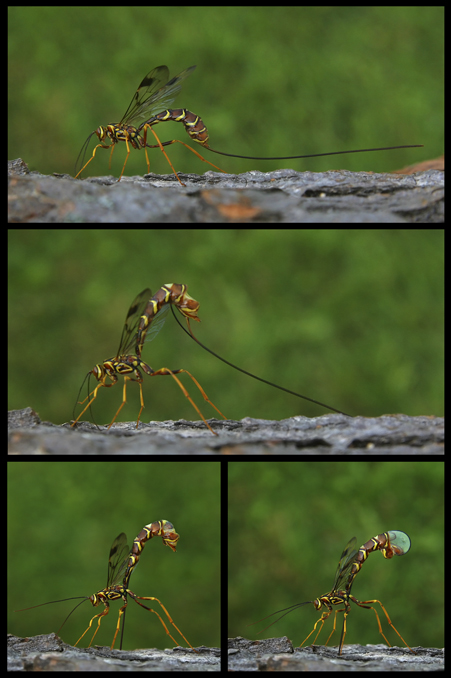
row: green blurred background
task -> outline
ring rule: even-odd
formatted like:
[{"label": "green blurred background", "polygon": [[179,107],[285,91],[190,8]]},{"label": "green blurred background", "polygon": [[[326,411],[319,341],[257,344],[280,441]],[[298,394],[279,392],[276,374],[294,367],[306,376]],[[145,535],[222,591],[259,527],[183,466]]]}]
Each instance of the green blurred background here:
[{"label": "green blurred background", "polygon": [[[195,323],[194,332],[212,350],[250,372],[353,415],[375,416],[400,412],[412,415],[443,415],[444,342],[443,327],[443,232],[438,230],[112,230],[67,230],[9,230],[8,343],[9,410],[32,406],[43,419],[58,423],[70,421],[82,380],[95,364],[112,357],[117,350],[126,314],[135,296],[148,286],[155,292],[165,282],[187,283],[190,294],[199,302],[201,323]],[[279,419],[296,415],[319,416],[328,411],[240,374],[203,350],[179,328],[171,314],[155,340],[144,346],[143,359],[154,368],[188,369],[199,381],[212,401],[230,419],[248,416]],[[144,376],[144,421],[199,417],[171,378]],[[121,385],[101,389],[92,409],[97,424],[109,424],[123,398]],[[139,385],[130,382],[119,421],[135,421],[139,411]],[[207,419],[216,415],[186,375],[180,376]],[[92,420],[88,410],[83,419]]]},{"label": "green blurred background", "polygon": [[[8,632],[24,637],[57,631],[66,617],[79,601],[61,602],[22,612],[13,611],[45,602],[76,596],[89,596],[106,586],[109,551],[114,539],[122,532],[126,532],[129,546],[145,524],[161,519],[171,520],[180,536],[176,554],[163,545],[161,539],[154,539],[146,543],[138,565],[131,576],[130,587],[137,595],[159,597],[176,624],[193,646],[204,645],[219,646],[219,533],[219,468],[217,464],[170,462],[110,462],[106,463],[66,462],[43,463],[30,462],[8,463]],[[127,610],[123,649],[174,647],[157,617],[130,600]],[[87,627],[90,619],[104,607],[93,608],[88,600],[82,604],[67,621],[60,634],[64,641],[73,645]],[[114,637],[120,604],[114,601],[95,638],[95,644],[110,645]],[[81,647],[87,647],[92,636],[91,630],[81,642]],[[175,639],[183,645],[183,640],[171,631]],[[116,650],[121,646],[117,637]],[[157,603],[154,608],[161,613]]]},{"label": "green blurred background", "polygon": [[[444,595],[444,464],[431,462],[348,462],[283,462],[229,463],[229,637],[242,636],[252,639],[288,636],[296,646],[301,644],[322,614],[311,605],[295,610],[260,634],[278,615],[252,626],[246,626],[272,613],[297,603],[311,600],[331,590],[340,556],[350,538],[357,536],[357,548],[372,537],[389,530],[401,530],[409,535],[412,543],[411,550],[404,556],[386,560],[378,553],[371,554],[353,583],[352,594],[359,600],[380,599],[395,626],[409,646],[444,647]],[[383,643],[374,613],[352,604],[347,623],[346,643]],[[384,633],[391,645],[402,646],[400,639],[389,626],[380,608],[376,605]],[[325,624],[316,644],[324,644],[334,625],[332,616]],[[337,629],[329,644],[337,646],[343,624],[341,613],[337,620]]]},{"label": "green blurred background", "polygon": [[[209,130],[211,147],[224,152],[254,156],[281,156],[410,144],[424,144],[425,148],[302,160],[262,162],[221,157],[205,151],[205,158],[229,172],[289,168],[318,171],[333,169],[388,171],[437,156],[443,152],[444,120],[444,30],[443,7],[186,7],[129,7],[109,12],[103,7],[10,7],[8,11],[9,158],[23,157],[33,171],[73,173],[75,161],[86,137],[99,126],[120,121],[143,77],[156,66],[167,64],[172,77],[191,65],[198,65],[172,107],[186,107],[202,117]],[[111,173],[118,177],[126,154],[124,143],[114,152],[112,170],[108,170],[109,152],[101,149],[83,176],[96,176]],[[203,173],[211,168],[177,143],[168,150],[177,171]],[[189,141],[181,123],[164,123],[156,127],[162,141],[175,138]],[[147,171],[144,153],[132,149],[125,174],[143,174]],[[151,171],[168,174],[171,170],[159,150],[151,153]]]}]

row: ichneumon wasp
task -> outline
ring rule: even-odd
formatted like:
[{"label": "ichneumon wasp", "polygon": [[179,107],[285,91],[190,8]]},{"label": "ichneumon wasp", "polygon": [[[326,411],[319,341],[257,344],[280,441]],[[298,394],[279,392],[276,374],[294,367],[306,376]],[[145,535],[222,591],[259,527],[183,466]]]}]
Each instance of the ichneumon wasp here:
[{"label": "ichneumon wasp", "polygon": [[380,633],[389,647],[391,646],[383,632],[377,611],[371,604],[378,603],[381,607],[389,624],[410,651],[416,654],[404,640],[393,624],[385,608],[379,600],[374,600],[359,601],[350,593],[354,580],[370,553],[379,549],[386,559],[390,559],[395,555],[399,556],[405,554],[410,550],[411,544],[410,538],[406,533],[399,531],[391,531],[378,535],[365,543],[359,549],[355,549],[356,541],[355,536],[349,541],[342,553],[337,568],[333,587],[330,593],[325,594],[314,600],[296,604],[271,614],[255,623],[262,621],[276,614],[283,612],[281,616],[260,632],[264,631],[295,609],[312,603],[316,610],[326,608],[310,633],[300,645],[301,648],[320,625],[312,644],[314,646],[324,624],[332,613],[334,606],[344,606],[335,610],[333,628],[325,644],[327,646],[329,641],[336,629],[337,612],[344,612],[343,624],[338,653],[341,656],[346,634],[346,620],[351,610],[350,601],[365,609],[372,609],[375,613]]},{"label": "ichneumon wasp", "polygon": [[[345,413],[325,404],[280,386],[240,368],[226,360],[208,348],[195,337],[191,329],[190,320],[201,321],[197,314],[200,304],[188,294],[186,285],[169,283],[162,286],[153,297],[150,289],[146,289],[135,298],[127,314],[118,350],[115,356],[97,365],[86,375],[79,392],[80,394],[86,380],[88,378],[88,396],[82,401],[77,401],[76,405],[88,402],[76,419],[74,410],[74,420],[70,427],[75,425],[97,397],[100,387],[113,387],[118,382],[118,376],[124,376],[123,397],[122,402],[108,428],[113,424],[126,402],[126,391],[127,381],[135,381],[139,383],[141,408],[139,412],[136,427],[137,429],[144,406],[142,390],[143,376],[140,370],[150,376],[172,376],[175,381],[208,428],[213,434],[218,435],[211,427],[176,375],[182,373],[187,374],[197,387],[205,400],[225,419],[227,419],[210,400],[198,382],[191,373],[184,369],[170,369],[166,367],[154,370],[142,360],[141,356],[145,342],[153,340],[164,324],[170,306],[175,318],[184,331],[205,350],[235,369],[262,382],[275,387],[292,395],[304,399],[341,414]],[[188,330],[183,327],[174,312],[175,306],[187,320]],[[89,380],[91,375],[99,382],[92,392],[89,391]],[[107,383],[108,378],[112,383]]]},{"label": "ichneumon wasp", "polygon": [[[169,80],[169,69],[163,65],[154,69],[147,74],[140,84],[120,122],[99,127],[88,136],[77,158],[76,169],[83,163],[85,154],[92,136],[96,134],[100,141],[94,148],[92,156],[74,177],[78,178],[81,173],[94,158],[97,148],[111,148],[110,164],[115,145],[120,141],[125,141],[127,149],[127,155],[119,179],[122,178],[130,152],[130,145],[137,150],[144,148],[146,157],[148,174],[150,170],[150,164],[146,148],[160,148],[167,160],[179,182],[183,185],[163,147],[169,143],[161,144],[155,132],[145,121],[153,112],[171,103],[181,89],[181,82],[192,73],[196,66],[189,67],[173,78]],[[159,143],[155,146],[147,146],[147,132],[149,128]],[[107,138],[111,141],[110,145],[102,144]],[[220,171],[224,171],[210,163],[208,163]],[[143,130],[143,137],[139,134]]]},{"label": "ichneumon wasp", "polygon": [[121,533],[114,541],[109,553],[107,584],[105,588],[90,596],[74,597],[45,603],[18,611],[23,611],[49,604],[82,598],[82,602],[77,604],[63,622],[57,632],[58,633],[75,610],[88,599],[94,607],[103,604],[104,610],[92,618],[87,628],[74,645],[76,647],[92,626],[93,620],[98,619],[97,626],[88,647],[90,647],[100,627],[102,618],[109,613],[109,602],[121,599],[124,603],[120,609],[115,634],[110,648],[113,649],[121,623],[121,619],[123,615],[120,649],[122,649],[125,621],[125,615],[129,597],[146,610],[153,612],[158,617],[166,632],[174,643],[178,644],[171,634],[165,622],[157,611],[142,604],[139,600],[156,601],[161,607],[170,623],[176,630],[191,649],[196,651],[175,624],[165,607],[157,597],[139,597],[129,589],[129,581],[133,570],[136,566],[146,542],[156,536],[162,537],[163,544],[169,546],[174,553],[180,536],[175,530],[173,524],[165,520],[160,520],[147,525],[142,529],[134,541],[130,550],[125,533]]},{"label": "ichneumon wasp", "polygon": [[[97,365],[87,374],[80,390],[88,378],[88,397],[77,403],[82,405],[88,400],[87,404],[71,425],[73,427],[97,397],[98,391],[101,387],[112,387],[118,382],[118,376],[124,376],[123,400],[108,428],[113,424],[126,402],[126,391],[127,381],[137,381],[140,389],[140,400],[141,408],[138,415],[136,428],[138,428],[141,414],[144,407],[142,388],[143,376],[140,370],[150,376],[171,376],[175,381],[210,431],[216,435],[179,379],[176,375],[182,373],[187,374],[197,387],[205,400],[225,419],[227,419],[210,400],[198,382],[191,373],[184,369],[170,369],[165,367],[154,370],[140,358],[145,342],[154,339],[164,325],[169,305],[175,305],[186,319],[200,320],[196,314],[200,304],[187,294],[187,285],[171,284],[163,285],[153,297],[150,289],[146,289],[135,298],[127,314],[118,350],[114,357]],[[89,394],[89,379],[92,374],[99,383]],[[107,377],[112,383],[107,383]]]},{"label": "ichneumon wasp", "polygon": [[[179,142],[202,160],[221,172],[225,171],[203,158],[197,151],[178,139],[161,142],[153,128],[158,123],[169,121],[182,122],[190,138],[209,151],[229,157],[259,160],[282,160],[308,158],[333,155],[421,147],[423,145],[406,145],[390,147],[363,149],[304,155],[273,157],[244,156],[222,152],[211,148],[208,143],[209,137],[208,131],[201,118],[187,109],[165,109],[155,115],[155,111],[172,103],[181,89],[181,82],[192,73],[196,66],[191,66],[169,80],[169,69],[164,65],[155,68],[147,74],[140,84],[120,122],[99,127],[88,136],[78,156],[76,168],[83,165],[74,177],[77,178],[95,157],[97,148],[111,148],[110,164],[115,145],[120,141],[126,141],[127,155],[119,179],[122,178],[130,152],[130,145],[137,150],[144,148],[146,157],[148,174],[150,171],[150,164],[146,148],[157,148],[161,150],[180,184],[184,186],[163,147]],[[91,137],[96,134],[101,143],[96,145],[91,158],[84,164],[84,159]],[[154,145],[147,144],[147,133],[149,129],[158,143]],[[108,138],[112,144],[102,144]]]}]

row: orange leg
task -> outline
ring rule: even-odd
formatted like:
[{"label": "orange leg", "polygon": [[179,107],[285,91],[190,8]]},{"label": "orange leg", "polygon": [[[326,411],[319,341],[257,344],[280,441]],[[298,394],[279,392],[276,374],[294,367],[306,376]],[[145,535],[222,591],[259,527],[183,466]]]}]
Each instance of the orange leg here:
[{"label": "orange leg", "polygon": [[375,613],[377,620],[380,633],[389,647],[392,647],[383,633],[379,617],[375,608],[367,604],[374,603],[378,603],[381,607],[386,617],[389,624],[393,629],[408,649],[415,653],[406,642],[401,635],[394,626],[386,610],[380,601],[376,600],[362,601],[358,601],[353,597],[350,599],[361,607],[365,607],[367,609],[372,609]]},{"label": "orange leg", "polygon": [[[74,178],[78,178],[79,176],[91,161],[94,159],[97,148],[101,147],[105,149],[111,148],[109,163],[109,168],[111,168],[112,156],[116,143],[115,145],[114,143],[110,145],[106,145],[100,144],[96,145],[93,151],[92,157],[88,161],[77,174]],[[128,158],[130,153],[130,149],[128,139],[125,139],[126,144],[127,148],[127,153],[123,167],[122,171],[118,180],[118,182],[122,178]],[[148,172],[149,170],[149,162],[148,164]]]},{"label": "orange leg", "polygon": [[98,618],[98,624],[94,634],[90,642],[88,647],[91,647],[91,645],[99,629],[102,617],[106,616],[108,614],[109,610],[109,606],[106,606],[104,611],[94,616],[91,620],[88,627],[82,635],[75,644],[74,646],[77,646],[87,632],[91,627],[94,620],[94,619]]},{"label": "orange leg", "polygon": [[[177,178],[180,183],[184,186],[184,185],[179,178],[163,147],[164,146],[168,146],[174,143],[180,143],[191,151],[199,158],[203,161],[209,164],[216,169],[224,173],[225,171],[206,160],[196,151],[185,143],[179,140],[173,140],[166,142],[161,143],[152,126],[147,125],[143,128],[144,130],[144,139],[146,146],[146,158],[147,156],[147,148],[155,148],[159,147],[162,152],[165,156],[168,162]],[[147,128],[151,131],[155,137],[158,143],[157,145],[147,145]],[[148,166],[150,166],[148,160]]]},{"label": "orange leg", "polygon": [[[319,622],[321,622],[321,626],[312,643],[312,645],[315,645],[318,637],[323,627],[325,621],[331,614],[332,610],[330,610],[323,614],[321,618],[317,621],[312,631],[303,642],[300,647],[302,647],[308,639],[314,632]],[[334,619],[333,628],[325,644],[326,647],[330,640],[336,629],[336,624],[337,614],[340,612],[346,612],[346,608],[342,608],[335,611]],[[346,634],[346,618],[347,614],[345,614],[343,631],[342,636],[340,642],[339,650],[339,654],[341,654],[345,636]]]},{"label": "orange leg", "polygon": [[[77,403],[83,405],[90,397],[91,399],[82,411],[77,418],[71,425],[72,428],[79,421],[82,416],[90,406],[95,399],[96,399],[99,388],[103,386],[109,387],[115,384],[99,383],[96,387],[84,400]],[[94,396],[91,398],[92,394]]]},{"label": "orange leg", "polygon": [[182,186],[186,186],[180,179],[171,162],[168,156],[164,150],[163,146],[158,137],[154,131],[151,127],[146,125],[143,129],[144,129],[144,138],[145,150],[148,168],[148,172],[150,172],[150,165],[147,152],[147,130],[149,127],[158,142],[158,146],[152,146],[155,147],[159,147],[164,155],[177,179]]},{"label": "orange leg", "polygon": [[[91,398],[88,403],[71,426],[72,428],[77,423],[96,398],[99,388],[103,386],[108,388],[114,386],[117,382],[117,378],[111,383],[105,383],[106,376],[103,381],[97,385],[97,387],[82,401],[78,404],[84,404],[87,399]],[[108,428],[108,431],[115,421],[126,402],[126,389],[127,381],[137,381],[124,376],[123,395],[123,400]],[[138,428],[141,414],[144,407],[142,388],[142,383],[138,381],[140,389],[140,400],[141,406],[137,421],[136,429]]]},{"label": "orange leg", "polygon": [[313,642],[312,645],[314,645],[323,627],[325,621],[330,615],[332,611],[333,610],[329,610],[329,611],[323,613],[321,617],[315,624],[313,629],[300,646],[301,647],[303,646],[310,637],[315,631],[318,624],[321,622],[321,625],[319,630],[315,637]]},{"label": "orange leg", "polygon": [[[336,621],[338,612],[345,611],[345,608],[343,608],[339,610],[335,610],[334,620],[332,632],[330,634],[325,644],[327,646],[330,640],[336,629]],[[343,637],[341,638],[340,645],[340,655],[341,653],[342,644],[344,641],[344,637],[346,633],[346,616],[345,614],[344,624],[344,628]]]},{"label": "orange leg", "polygon": [[[77,418],[71,425],[72,428],[75,425],[97,397],[97,393],[100,387],[106,387],[108,388],[114,386],[117,382],[117,377],[110,384],[106,383],[106,376],[104,376],[103,379],[89,395],[82,401],[78,403],[82,405],[90,398],[91,398],[88,403],[82,411]],[[124,404],[124,400],[116,415],[112,423],[113,423],[122,408]],[[141,398],[142,401],[142,395]]]},{"label": "orange leg", "polygon": [[160,605],[165,613],[169,621],[174,627],[187,644],[195,651],[196,651],[175,624],[164,605],[162,604],[160,600],[154,597],[139,597],[137,596],[132,598],[141,606],[145,609],[152,612],[157,615],[165,630],[177,647],[178,643],[177,642],[170,633],[165,623],[159,613],[152,609],[140,603],[137,599],[138,598],[141,600],[146,600],[157,601]]},{"label": "orange leg", "polygon": [[117,625],[116,630],[111,647],[110,649],[114,649],[114,646],[116,639],[120,626],[120,621],[121,617],[125,610],[128,604],[126,601],[125,604],[120,608],[119,612]]},{"label": "orange leg", "polygon": [[[137,381],[128,377],[124,376],[123,397],[122,402],[111,423],[109,424],[108,429],[109,430],[119,414],[126,402],[126,387],[127,381]],[[136,428],[138,428],[141,414],[144,407],[144,403],[142,389],[142,382],[138,382],[140,390],[140,401],[141,407],[138,416],[137,421]],[[109,385],[104,384],[108,387]]]},{"label": "orange leg", "polygon": [[130,152],[130,148],[129,146],[128,139],[125,139],[127,149],[127,153],[125,161],[123,167],[122,171],[118,180],[119,182],[122,177],[125,170],[126,163],[127,163]]},{"label": "orange leg", "polygon": [[[145,372],[151,376],[155,376],[160,375],[164,376],[171,375],[185,396],[192,405],[209,430],[215,435],[218,435],[210,426],[195,403],[192,399],[180,380],[174,375],[180,373],[185,373],[190,377],[197,387],[205,400],[216,410],[223,419],[227,419],[218,408],[214,405],[193,375],[186,370],[182,369],[172,371],[168,368],[162,368],[151,373]],[[80,419],[96,398],[100,387],[112,387],[117,383],[117,379],[109,384],[105,382],[106,376],[103,381],[97,385],[95,389],[82,401],[78,404],[83,404],[89,399],[88,403],[76,419],[71,425],[72,428]],[[108,428],[109,430],[117,418],[126,402],[126,391],[127,381],[137,381],[124,376],[123,395],[122,402]],[[142,382],[138,382],[140,390],[140,409],[137,420],[136,428],[138,428],[141,415],[144,408],[144,403],[142,389]]]},{"label": "orange leg", "polygon": [[149,375],[154,376],[160,375],[164,376],[169,375],[173,377],[187,399],[188,399],[207,427],[213,434],[217,435],[217,433],[211,428],[198,408],[181,382],[175,375],[179,373],[186,373],[193,381],[201,393],[203,397],[225,420],[227,419],[211,401],[195,378],[187,370],[181,369],[172,371],[168,368],[162,368]]},{"label": "orange leg", "polygon": [[[81,169],[74,178],[78,178],[79,176],[94,158],[97,148],[101,147],[105,149],[109,148],[112,146],[110,145],[97,144],[94,149],[92,156],[88,161]],[[112,145],[114,149],[114,144],[112,144]]]}]

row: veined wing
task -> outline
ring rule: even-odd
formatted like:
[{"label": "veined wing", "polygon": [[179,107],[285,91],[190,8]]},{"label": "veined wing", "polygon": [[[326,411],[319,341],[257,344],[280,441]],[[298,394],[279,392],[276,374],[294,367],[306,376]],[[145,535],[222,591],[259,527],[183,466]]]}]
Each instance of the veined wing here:
[{"label": "veined wing", "polygon": [[176,76],[169,80],[169,71],[167,66],[161,66],[154,69],[148,73],[140,84],[127,110],[119,124],[122,125],[132,125],[136,127],[151,117],[153,113],[166,108],[173,102],[176,96],[181,91],[181,82],[192,73],[196,66],[192,66],[186,69]]},{"label": "veined wing", "polygon": [[148,287],[135,298],[130,307],[126,317],[124,326],[117,354],[117,356],[123,355],[127,355],[133,347],[133,352],[136,341],[135,340],[140,319],[143,314],[149,300],[152,296],[152,292]]},{"label": "veined wing", "polygon": [[107,588],[115,585],[118,581],[122,580],[123,572],[124,574],[128,562],[130,550],[127,544],[127,538],[125,533],[121,533],[114,541],[111,548],[109,557],[108,568]]},{"label": "veined wing", "polygon": [[343,584],[347,579],[356,555],[357,555],[359,549],[355,549],[356,539],[354,536],[346,546],[340,558],[335,576],[334,584],[332,591],[340,590]]}]

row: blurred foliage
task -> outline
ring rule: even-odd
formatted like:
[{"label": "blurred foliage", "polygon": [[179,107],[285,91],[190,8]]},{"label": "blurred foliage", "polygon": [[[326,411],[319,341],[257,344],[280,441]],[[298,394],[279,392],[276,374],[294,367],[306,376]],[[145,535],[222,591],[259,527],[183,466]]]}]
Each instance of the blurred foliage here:
[{"label": "blurred foliage", "polygon": [[[391,530],[405,531],[411,538],[411,550],[404,556],[386,560],[378,553],[371,554],[354,581],[351,593],[359,600],[379,599],[385,607],[394,625],[410,646],[444,647],[444,464],[435,462],[347,462],[260,462],[229,463],[229,638],[239,635],[252,639],[288,636],[296,646],[301,644],[322,614],[310,605],[294,610],[266,631],[261,631],[281,616],[277,614],[253,626],[247,626],[274,612],[305,601],[311,601],[331,590],[340,556],[350,538],[356,535],[358,547],[376,535]],[[374,613],[351,604],[345,643],[383,643]],[[384,633],[392,645],[402,646],[401,641],[389,626],[380,608],[376,605]],[[317,643],[324,645],[333,627],[333,615],[325,624]],[[341,613],[337,619],[337,629],[330,642],[331,646],[338,644],[343,622]]]},{"label": "blurred foliage", "polygon": [[[443,153],[444,119],[444,7],[429,7],[201,7],[129,7],[119,15],[102,7],[13,7],[8,9],[8,48],[9,158],[23,157],[33,171],[73,173],[75,161],[85,139],[100,125],[120,121],[142,78],[155,67],[166,63],[172,76],[192,65],[198,65],[172,107],[186,107],[202,117],[209,130],[211,147],[225,152],[253,156],[280,156],[421,143],[425,148],[312,159],[264,162],[223,158],[205,151],[205,158],[229,172],[286,168],[317,171],[336,169],[390,171]],[[83,176],[120,173],[126,151],[124,143],[114,153],[112,169],[108,170],[109,152],[101,149]],[[175,167],[178,171],[203,173],[211,168],[177,143],[168,150]],[[182,124],[170,122],[155,127],[162,141],[174,138],[189,141]],[[125,174],[143,174],[147,171],[144,153],[132,149]],[[151,171],[168,174],[171,170],[159,150],[151,151]]]},{"label": "blurred foliage", "polygon": [[[161,519],[171,520],[180,536],[175,554],[157,538],[146,543],[139,562],[131,577],[130,588],[139,596],[157,596],[165,606],[176,624],[193,646],[201,644],[219,646],[219,469],[216,464],[169,462],[107,462],[8,463],[8,631],[22,637],[57,631],[66,617],[79,601],[71,600],[20,612],[13,611],[42,603],[77,596],[89,596],[106,586],[108,558],[112,542],[122,532],[126,532],[129,546],[145,524]],[[123,649],[174,647],[158,619],[131,600],[127,609]],[[59,632],[64,641],[74,645],[93,616],[104,609],[102,605],[94,610],[89,601],[82,603]],[[110,645],[114,636],[120,604],[114,601],[95,638],[95,644]],[[157,603],[141,601],[159,612],[168,621]],[[80,643],[81,647],[87,647],[92,636],[91,630]],[[175,629],[169,625],[175,640],[183,644]]]},{"label": "blurred foliage", "polygon": [[[190,294],[200,303],[200,319],[193,329],[199,340],[223,357],[250,372],[353,415],[375,416],[400,412],[412,415],[442,415],[444,367],[443,232],[438,230],[110,230],[43,230],[9,230],[9,358],[9,410],[32,406],[43,419],[58,423],[70,421],[83,378],[96,364],[116,354],[128,308],[137,294],[149,286],[155,292],[165,282],[187,283]],[[145,345],[142,358],[153,368],[189,369],[218,408],[231,420],[248,416],[279,419],[299,414],[316,417],[328,411],[240,374],[207,353],[182,332],[170,314],[154,341]],[[170,377],[153,379],[145,375],[143,421],[199,417]],[[123,397],[120,384],[100,390],[91,412],[97,424],[110,423]],[[139,411],[138,384],[129,383],[126,403],[118,420],[135,421]],[[185,374],[182,380],[207,419],[217,415]],[[88,410],[82,419],[93,420]]]}]

